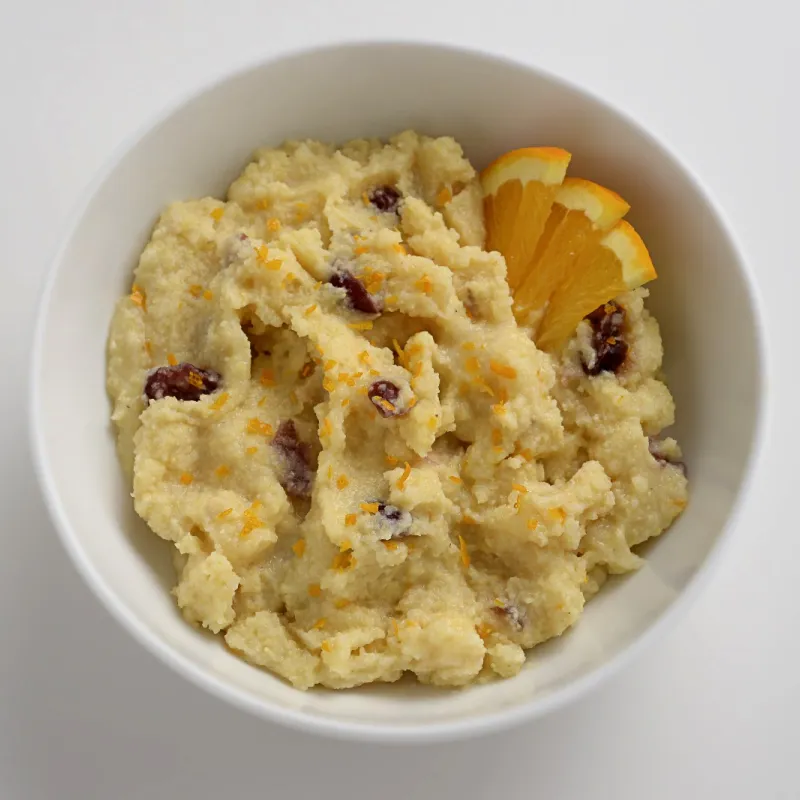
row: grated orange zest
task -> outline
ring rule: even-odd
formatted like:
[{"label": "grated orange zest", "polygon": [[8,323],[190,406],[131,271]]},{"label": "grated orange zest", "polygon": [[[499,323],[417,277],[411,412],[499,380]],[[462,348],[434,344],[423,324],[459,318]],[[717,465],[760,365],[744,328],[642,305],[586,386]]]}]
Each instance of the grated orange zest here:
[{"label": "grated orange zest", "polygon": [[146,297],[143,289],[136,284],[133,284],[130,296],[132,302],[140,307],[144,310],[146,310]]},{"label": "grated orange zest", "polygon": [[259,379],[261,384],[266,387],[273,387],[275,384],[275,378],[273,370],[265,367],[262,371]]},{"label": "grated orange zest", "polygon": [[466,543],[463,537],[460,535],[458,536],[459,544],[460,556],[462,564],[465,569],[469,568],[470,564],[470,558]]},{"label": "grated orange zest", "polygon": [[376,401],[386,411],[391,414],[396,413],[396,407],[389,401],[376,395],[370,398],[374,404]]},{"label": "grated orange zest", "polygon": [[405,462],[404,466],[404,470],[401,476],[396,483],[396,487],[401,490],[404,490],[405,484],[411,473],[411,467],[409,463]]},{"label": "grated orange zest", "polygon": [[499,376],[514,380],[517,376],[517,372],[516,369],[508,365],[498,362],[494,360],[490,360],[489,365],[491,371]]},{"label": "grated orange zest", "polygon": [[269,436],[273,434],[273,429],[271,425],[255,417],[249,419],[247,424],[246,431],[251,434],[255,434]]},{"label": "grated orange zest", "polygon": [[428,295],[432,293],[433,285],[430,279],[426,273],[419,280],[415,282],[415,287],[419,290]]},{"label": "grated orange zest", "polygon": [[211,405],[211,411],[218,411],[227,403],[230,396],[229,392],[223,392]]},{"label": "grated orange zest", "polygon": [[331,565],[334,570],[341,571],[345,571],[350,569],[355,566],[356,560],[351,550],[346,550],[348,551],[338,553],[334,557]]},{"label": "grated orange zest", "polygon": [[476,631],[481,638],[481,639],[486,640],[493,632],[493,628],[486,623],[480,622],[476,627]]}]

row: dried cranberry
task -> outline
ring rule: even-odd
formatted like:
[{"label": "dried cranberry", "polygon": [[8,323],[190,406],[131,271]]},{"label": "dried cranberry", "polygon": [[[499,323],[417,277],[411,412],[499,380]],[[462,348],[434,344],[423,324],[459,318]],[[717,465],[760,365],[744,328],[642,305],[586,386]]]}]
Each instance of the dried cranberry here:
[{"label": "dried cranberry", "polygon": [[670,465],[675,467],[681,471],[686,476],[686,466],[684,462],[672,460],[666,456],[663,450],[661,441],[649,436],[648,444],[649,452],[658,463],[665,466]]},{"label": "dried cranberry", "polygon": [[200,397],[216,390],[220,384],[222,378],[215,370],[199,368],[185,361],[176,365],[159,367],[150,371],[147,375],[143,392],[149,401],[159,400],[165,397],[172,397],[182,401],[198,401]]},{"label": "dried cranberry", "polygon": [[250,349],[251,361],[255,360],[259,353],[258,347],[254,341],[254,333],[252,324],[249,320],[242,324],[242,330],[245,334],[248,340]]},{"label": "dried cranberry", "polygon": [[400,539],[407,535],[412,525],[412,515],[407,511],[401,509],[393,505],[378,501],[378,507],[379,515],[377,518],[379,524],[388,534],[388,538],[395,539]]},{"label": "dried cranberry", "polygon": [[281,422],[271,443],[280,453],[285,463],[285,471],[281,484],[287,494],[293,497],[306,497],[310,496],[313,477],[313,473],[310,464],[310,449],[308,444],[299,440],[294,421],[289,419]]},{"label": "dried cranberry", "polygon": [[346,269],[337,269],[330,278],[330,283],[333,287],[344,289],[346,293],[348,305],[354,310],[371,315],[379,314],[381,310],[375,299],[371,296],[362,282]]},{"label": "dried cranberry", "polygon": [[397,208],[402,196],[400,192],[396,187],[389,185],[384,185],[373,188],[369,194],[369,199],[371,204],[380,211],[386,213],[392,213],[397,211]]},{"label": "dried cranberry", "polygon": [[368,397],[381,415],[385,418],[401,415],[407,413],[407,409],[402,409],[396,404],[401,390],[393,383],[384,379],[375,381],[371,384],[368,390]]},{"label": "dried cranberry", "polygon": [[514,604],[508,603],[504,603],[501,605],[494,605],[492,608],[493,612],[504,619],[511,627],[518,631],[524,630],[525,622],[525,616],[524,611]]},{"label": "dried cranberry", "polygon": [[585,317],[590,323],[593,329],[591,342],[594,352],[594,356],[591,363],[583,362],[583,368],[587,375],[593,376],[605,371],[616,373],[625,361],[629,348],[627,343],[622,337],[625,319],[624,309],[616,303],[612,301],[599,307]]}]

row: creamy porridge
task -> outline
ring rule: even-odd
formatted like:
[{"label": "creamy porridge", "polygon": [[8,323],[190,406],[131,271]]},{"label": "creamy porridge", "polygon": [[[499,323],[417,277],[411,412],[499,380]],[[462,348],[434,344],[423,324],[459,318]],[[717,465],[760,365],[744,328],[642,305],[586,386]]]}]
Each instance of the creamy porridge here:
[{"label": "creamy porridge", "polygon": [[121,460],[131,477],[136,510],[155,533],[175,544],[177,604],[188,621],[222,635],[230,650],[304,688],[318,684],[339,689],[414,673],[422,682],[453,686],[518,673],[528,649],[570,628],[607,576],[638,568],[634,546],[664,531],[687,504],[687,486],[678,445],[659,433],[673,422],[674,402],[660,375],[662,348],[658,324],[645,308],[646,289],[623,294],[585,319],[555,356],[536,349],[529,330],[515,322],[503,256],[486,250],[481,185],[456,141],[404,132],[389,142],[353,141],[339,148],[315,142],[296,142],[260,151],[229,188],[227,203],[212,198],[172,204],[161,216],[136,268],[132,293],[119,302],[110,330],[107,377]]}]

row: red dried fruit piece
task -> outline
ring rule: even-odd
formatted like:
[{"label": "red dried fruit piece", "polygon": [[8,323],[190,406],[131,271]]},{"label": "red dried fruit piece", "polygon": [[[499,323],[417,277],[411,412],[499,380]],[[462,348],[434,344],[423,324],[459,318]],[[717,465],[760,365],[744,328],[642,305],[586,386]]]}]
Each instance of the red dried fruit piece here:
[{"label": "red dried fruit piece", "polygon": [[384,503],[383,501],[371,501],[378,503],[378,514],[375,519],[379,525],[389,536],[379,538],[398,539],[404,538],[408,533],[412,525],[413,519],[411,513],[401,509],[393,505]]},{"label": "red dried fruit piece", "polygon": [[496,605],[492,606],[492,611],[497,615],[504,619],[511,627],[518,631],[522,631],[525,625],[525,617],[524,610],[513,604],[507,602],[500,605]]},{"label": "red dried fruit piece", "polygon": [[392,213],[396,212],[402,196],[401,192],[395,187],[390,185],[384,185],[373,188],[370,192],[369,197],[370,203],[378,210],[385,213]]},{"label": "red dried fruit piece", "polygon": [[665,466],[670,465],[680,470],[686,476],[686,466],[684,462],[671,460],[664,452],[662,448],[662,442],[653,437],[649,437],[648,442],[648,448],[650,453],[656,461]]},{"label": "red dried fruit piece", "polygon": [[367,290],[363,283],[348,270],[344,268],[338,268],[330,278],[330,283],[333,287],[344,289],[346,293],[348,305],[353,309],[362,313],[373,315],[379,314],[381,309],[376,300]]},{"label": "red dried fruit piece", "polygon": [[271,443],[281,455],[285,465],[285,472],[280,484],[291,497],[310,497],[313,480],[313,472],[310,465],[310,446],[300,440],[293,420],[286,420],[281,422]]},{"label": "red dried fruit piece", "polygon": [[400,392],[399,388],[395,384],[387,380],[381,379],[372,383],[368,390],[368,397],[381,415],[385,418],[397,416],[407,413],[407,409],[398,407],[397,402]]},{"label": "red dried fruit piece", "polygon": [[186,362],[182,362],[173,366],[162,366],[149,371],[146,378],[144,389],[144,393],[149,402],[167,397],[172,397],[182,401],[198,401],[201,397],[214,391],[219,387],[222,379],[220,374],[213,370],[200,368]]},{"label": "red dried fruit piece", "polygon": [[587,375],[594,376],[604,371],[617,372],[626,359],[629,347],[623,336],[625,317],[624,309],[615,302],[611,301],[597,308],[586,317],[593,329],[592,338],[592,345],[594,352],[594,357],[591,363],[583,362],[583,368]]}]

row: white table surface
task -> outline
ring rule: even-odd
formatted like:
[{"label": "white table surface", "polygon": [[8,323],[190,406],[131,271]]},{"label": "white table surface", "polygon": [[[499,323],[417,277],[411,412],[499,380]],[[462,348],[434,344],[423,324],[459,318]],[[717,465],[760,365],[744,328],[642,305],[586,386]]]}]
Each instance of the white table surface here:
[{"label": "white table surface", "polygon": [[[800,616],[797,598],[800,527],[793,507],[798,491],[791,479],[800,449],[794,394],[798,387],[797,322],[800,310],[800,259],[798,255],[800,14],[795,0],[606,0],[598,2],[518,0],[349,0],[154,0],[115,3],[110,0],[0,0],[0,273],[2,277],[0,421],[0,793],[2,800],[214,798],[459,798],[648,798],[800,798]],[[227,71],[271,54],[325,41],[396,36],[464,43],[528,60],[581,83],[619,104],[665,138],[712,188],[736,227],[759,279],[767,317],[770,357],[770,434],[763,465],[730,547],[704,593],[684,619],[625,670],[577,705],[522,728],[479,740],[425,748],[395,748],[334,742],[280,729],[227,707],[179,678],[128,637],[91,596],[66,558],[41,503],[28,455],[25,416],[29,341],[38,289],[70,208],[114,147],[153,114]]]}]

